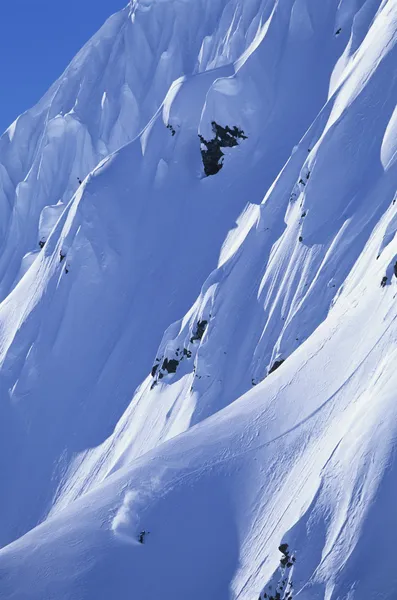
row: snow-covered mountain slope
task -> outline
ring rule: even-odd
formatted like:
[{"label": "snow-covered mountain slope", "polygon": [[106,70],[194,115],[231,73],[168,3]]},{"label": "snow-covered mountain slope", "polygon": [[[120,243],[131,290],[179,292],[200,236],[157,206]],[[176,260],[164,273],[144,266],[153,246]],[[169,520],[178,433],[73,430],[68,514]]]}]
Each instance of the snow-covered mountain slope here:
[{"label": "snow-covered mountain slope", "polygon": [[[395,422],[393,361],[395,338],[397,139],[397,4],[396,0],[183,0],[138,0],[110,19],[38,105],[19,119],[1,139],[4,227],[1,263],[0,346],[0,476],[4,487],[0,496],[0,596],[6,598],[198,598],[291,598],[315,599],[394,598],[397,589],[387,560],[393,532]],[[292,567],[278,569],[280,543],[288,543],[296,560]],[[143,546],[137,541],[141,530],[150,530]]]},{"label": "snow-covered mountain slope", "polygon": [[[118,471],[103,484],[1,552],[2,588],[5,597],[109,598],[127,595],[138,598],[169,597],[252,598],[284,576],[276,572],[279,556],[277,549],[281,541],[288,543],[297,555],[292,577],[296,598],[394,598],[396,586],[387,558],[391,532],[396,528],[394,509],[395,473],[393,457],[396,411],[394,396],[395,381],[393,363],[396,328],[392,288],[380,294],[371,270],[364,275],[353,273],[350,280],[355,289],[343,294],[325,322],[277,373],[217,415]],[[143,547],[136,540],[141,529],[151,531]],[[364,293],[370,302],[362,302]]]},{"label": "snow-covered mountain slope", "polygon": [[65,72],[36,106],[15,121],[0,140],[0,200],[1,220],[0,241],[2,248],[0,267],[0,298],[4,298],[34,259],[41,240],[45,241],[48,234],[44,212],[44,226],[40,226],[40,215],[47,205],[65,207],[78,187],[78,179],[82,179],[105,157],[136,137],[147,124],[162,102],[172,82],[181,76],[208,70],[233,61],[244,51],[251,38],[247,30],[258,15],[247,14],[238,26],[239,40],[227,41],[227,50],[213,48],[211,56],[202,56],[202,45],[214,35],[221,45],[237,26],[230,15],[221,18],[227,1],[211,3],[201,1],[190,3],[161,2],[157,3],[136,2],[112,17],[77,56]]}]

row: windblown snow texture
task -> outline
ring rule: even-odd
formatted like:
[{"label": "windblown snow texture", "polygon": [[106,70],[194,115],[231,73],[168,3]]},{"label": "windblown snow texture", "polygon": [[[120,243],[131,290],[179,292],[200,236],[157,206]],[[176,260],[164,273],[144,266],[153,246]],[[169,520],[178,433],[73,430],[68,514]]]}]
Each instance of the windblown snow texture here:
[{"label": "windblown snow texture", "polygon": [[396,500],[397,380],[395,372],[397,331],[397,0],[135,0],[107,21],[38,104],[18,119],[0,138],[0,597],[5,600],[108,600],[112,598],[192,600],[293,600],[396,600],[397,578],[392,567],[397,526]]}]

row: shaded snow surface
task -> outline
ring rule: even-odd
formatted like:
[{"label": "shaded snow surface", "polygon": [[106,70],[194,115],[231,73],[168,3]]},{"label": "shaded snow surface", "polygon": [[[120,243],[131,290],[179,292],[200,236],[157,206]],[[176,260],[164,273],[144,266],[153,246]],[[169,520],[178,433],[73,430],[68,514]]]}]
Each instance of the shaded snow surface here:
[{"label": "shaded snow surface", "polygon": [[[393,561],[397,530],[395,457],[397,434],[396,372],[397,310],[397,0],[136,0],[106,22],[37,105],[19,118],[0,138],[0,576],[1,600],[155,600],[255,600],[277,594],[279,582],[286,581],[278,600],[371,600],[396,600],[397,584]],[[248,138],[223,149],[222,168],[215,176],[205,177],[199,136],[211,141],[214,121],[222,127],[240,128]],[[286,543],[295,560],[292,567],[280,567],[280,543]],[[140,545],[139,532],[149,531]]]}]

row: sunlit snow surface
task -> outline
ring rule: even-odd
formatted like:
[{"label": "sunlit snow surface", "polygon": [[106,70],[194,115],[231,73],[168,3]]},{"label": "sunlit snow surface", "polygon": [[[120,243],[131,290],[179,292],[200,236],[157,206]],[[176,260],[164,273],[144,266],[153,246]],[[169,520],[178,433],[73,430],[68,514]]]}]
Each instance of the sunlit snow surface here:
[{"label": "sunlit snow surface", "polygon": [[[256,600],[286,575],[280,568],[280,543],[288,543],[297,560],[292,569],[293,597],[303,600],[396,600],[397,582],[393,561],[396,535],[397,343],[397,0],[137,0],[108,20],[36,107],[21,116],[0,138],[0,515],[0,598],[6,600]],[[248,138],[225,152],[223,168],[215,176],[204,177],[199,137],[212,138],[212,122],[242,129]],[[142,530],[150,531],[143,545],[137,541]]]}]

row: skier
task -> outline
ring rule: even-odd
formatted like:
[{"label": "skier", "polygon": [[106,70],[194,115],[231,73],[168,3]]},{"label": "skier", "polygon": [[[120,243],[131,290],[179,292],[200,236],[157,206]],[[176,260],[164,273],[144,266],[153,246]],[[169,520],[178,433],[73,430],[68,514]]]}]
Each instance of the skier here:
[{"label": "skier", "polygon": [[79,185],[83,184],[82,183],[82,180],[78,177],[77,178]]},{"label": "skier", "polygon": [[151,532],[147,531],[143,530],[144,531],[141,531],[138,537],[138,539],[139,543],[144,544],[145,536],[149,534]]}]

